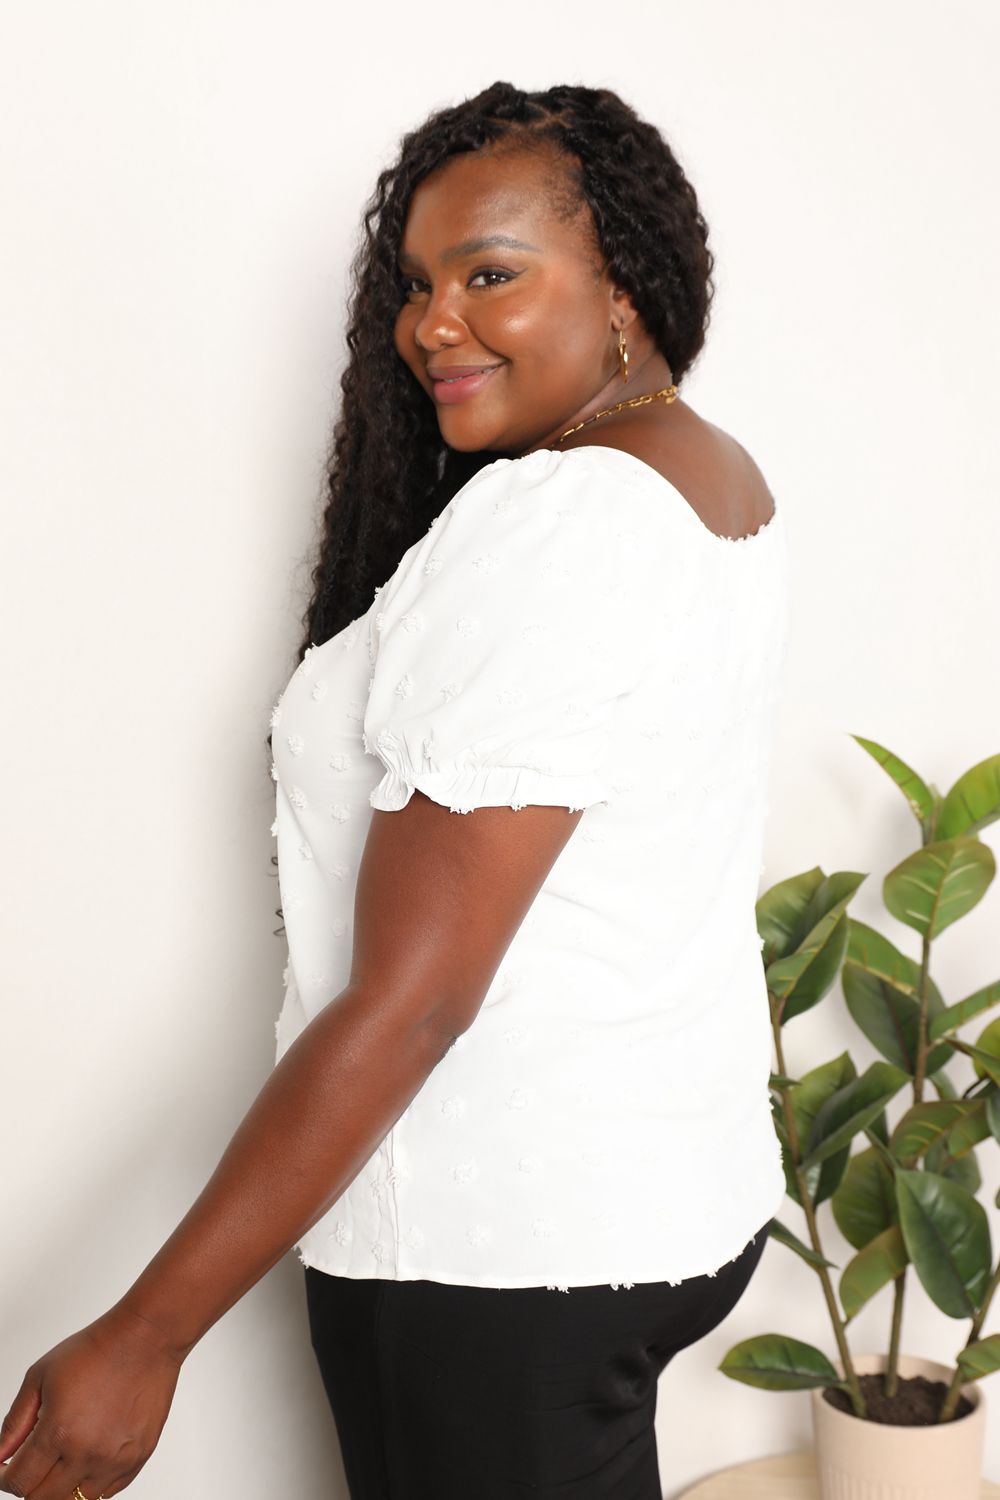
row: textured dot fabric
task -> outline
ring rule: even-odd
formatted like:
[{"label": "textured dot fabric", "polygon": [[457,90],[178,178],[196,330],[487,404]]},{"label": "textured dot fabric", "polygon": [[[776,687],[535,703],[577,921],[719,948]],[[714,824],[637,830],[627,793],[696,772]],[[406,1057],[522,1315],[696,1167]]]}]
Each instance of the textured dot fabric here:
[{"label": "textured dot fabric", "polygon": [[629,1285],[716,1274],[780,1207],[786,1188],[770,1112],[771,1030],[756,920],[774,703],[780,687],[786,625],[787,552],[781,509],[752,536],[729,540],[710,531],[680,493],[649,464],[621,450],[594,445],[489,462],[452,498],[358,619],[304,657],[272,713],[279,879],[289,958],[277,1031],[278,1058],[349,979],[356,877],[373,811],[398,812],[417,790],[460,816],[481,807],[551,805],[584,812],[508,948],[475,1019],[445,1055],[352,1183],[298,1245],[303,1263],[334,1275],[495,1287]]}]

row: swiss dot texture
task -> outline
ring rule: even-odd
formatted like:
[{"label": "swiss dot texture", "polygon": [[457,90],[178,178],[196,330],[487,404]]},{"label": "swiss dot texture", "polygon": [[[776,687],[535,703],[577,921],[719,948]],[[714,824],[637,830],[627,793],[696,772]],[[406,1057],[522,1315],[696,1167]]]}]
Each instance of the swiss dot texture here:
[{"label": "swiss dot texture", "polygon": [[619,1285],[715,1274],[777,1210],[786,1190],[769,1108],[770,1025],[754,908],[761,872],[772,711],[779,685],[786,625],[787,556],[780,511],[756,535],[732,541],[709,532],[679,492],[647,464],[615,449],[591,446],[488,463],[446,506],[357,620],[307,655],[272,712],[279,876],[290,960],[277,1035],[279,1057],[349,978],[354,888],[373,810],[400,811],[417,790],[461,816],[483,807],[552,805],[585,812],[509,947],[474,1022],[454,1043],[358,1175],[298,1247],[304,1263],[335,1274],[501,1287]]}]

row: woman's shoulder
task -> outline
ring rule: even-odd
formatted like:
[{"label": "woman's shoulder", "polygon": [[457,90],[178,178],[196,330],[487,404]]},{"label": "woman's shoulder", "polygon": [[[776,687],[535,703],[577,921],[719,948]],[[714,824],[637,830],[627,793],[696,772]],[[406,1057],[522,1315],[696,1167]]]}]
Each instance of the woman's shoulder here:
[{"label": "woman's shoulder", "polygon": [[635,527],[649,540],[666,535],[671,519],[663,503],[666,481],[635,455],[620,449],[583,445],[562,449],[539,448],[517,457],[500,457],[486,464],[457,492],[440,517],[456,538],[467,533],[473,540],[490,530],[539,545],[570,545],[574,540],[592,549],[607,545],[615,553],[617,541],[631,542]]},{"label": "woman's shoulder", "polygon": [[654,421],[635,415],[620,423],[613,434],[589,436],[576,451],[592,455],[592,462],[600,463],[602,454],[616,467],[631,467],[633,477],[657,497],[665,510],[678,512],[677,521],[694,520],[700,528],[723,540],[738,540],[761,529],[774,517],[777,508],[760,468],[745,447],[734,436],[698,415],[688,405],[670,407],[670,420]]},{"label": "woman's shoulder", "polygon": [[564,452],[541,448],[519,457],[494,459],[485,465],[449,500],[424,536],[409,549],[379,597],[380,628],[389,628],[398,618],[414,631],[436,620],[463,620],[458,629],[473,630],[470,620],[492,618],[500,630],[505,615],[531,608],[540,617],[579,623],[593,613],[634,608],[636,598],[659,595],[669,561],[679,553],[663,512],[663,496],[652,493],[642,469],[581,448]]}]

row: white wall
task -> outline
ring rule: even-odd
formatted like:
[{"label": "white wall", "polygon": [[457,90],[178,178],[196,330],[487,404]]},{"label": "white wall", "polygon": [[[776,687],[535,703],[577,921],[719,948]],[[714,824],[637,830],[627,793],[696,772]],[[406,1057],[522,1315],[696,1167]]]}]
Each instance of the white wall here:
[{"label": "white wall", "polygon": [[[751,447],[784,509],[795,566],[787,687],[775,753],[765,883],[817,864],[872,872],[852,908],[916,954],[915,935],[880,912],[881,876],[914,845],[915,824],[888,782],[847,736],[853,731],[886,743],[942,787],[1000,745],[995,584],[1000,535],[997,445],[1000,225],[995,186],[1000,13],[990,0],[842,0],[837,7],[762,1],[554,5],[337,7],[314,0],[98,0],[39,4],[7,8],[2,24],[3,524],[0,588],[5,709],[2,1339],[0,1408],[11,1398],[27,1362],[118,1297],[194,1197],[270,1065],[283,947],[276,937],[265,719],[289,671],[341,354],[344,277],[362,202],[404,128],[499,77],[533,88],[564,80],[613,85],[669,134],[700,191],[720,263],[715,325],[688,399]],[[215,1328],[189,1361],[159,1450],[129,1493],[152,1500],[176,1496],[342,1496],[340,1464],[307,1339],[299,1265],[291,1255]],[[751,1289],[726,1324],[664,1373],[657,1426],[667,1496],[724,1464],[808,1443],[807,1397],[756,1393],[714,1372],[732,1342],[773,1327],[833,1347],[812,1273],[771,1244]],[[936,978],[952,1000],[1000,974],[996,890],[938,945]],[[834,997],[787,1033],[792,1072],[851,1046],[860,1068],[872,1055]],[[903,1346],[946,1359],[967,1335],[912,1292]],[[859,1321],[856,1349],[885,1344],[890,1310],[885,1293]],[[1000,1423],[988,1436],[987,1473],[1000,1478]],[[846,1249],[830,1225],[829,1254]]]}]

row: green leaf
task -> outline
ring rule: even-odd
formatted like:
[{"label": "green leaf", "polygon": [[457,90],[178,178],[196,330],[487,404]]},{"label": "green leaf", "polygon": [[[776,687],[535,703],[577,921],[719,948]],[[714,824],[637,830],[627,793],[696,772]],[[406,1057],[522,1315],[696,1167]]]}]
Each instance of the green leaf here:
[{"label": "green leaf", "polygon": [[807,1132],[820,1107],[831,1095],[857,1077],[857,1071],[849,1052],[845,1051],[834,1058],[807,1071],[792,1090],[792,1102],[797,1124],[805,1125]]},{"label": "green leaf", "polygon": [[986,1096],[985,1104],[986,1118],[989,1129],[994,1138],[1000,1143],[1000,1091],[995,1091]]},{"label": "green leaf", "polygon": [[867,1125],[863,1132],[869,1143],[876,1151],[894,1179],[895,1171],[898,1165],[885,1143],[885,1137],[878,1135],[872,1125]]},{"label": "green leaf", "polygon": [[863,1074],[840,1089],[824,1103],[817,1113],[809,1137],[803,1166],[807,1169],[851,1143],[854,1136],[873,1120],[908,1081],[904,1071],[886,1062],[874,1062]]},{"label": "green leaf", "polygon": [[[977,1195],[982,1187],[982,1178],[976,1153],[972,1149],[960,1157],[949,1159],[941,1170],[941,1174],[963,1186],[973,1195]],[[936,1170],[930,1165],[930,1156],[925,1161],[925,1169]]]},{"label": "green leaf", "polygon": [[995,1083],[1000,1085],[1000,1060],[991,1052],[953,1037],[951,1044],[956,1050],[973,1059],[975,1068],[977,1063],[981,1066],[977,1070],[980,1077],[988,1077]]},{"label": "green leaf", "polygon": [[935,1016],[928,1029],[929,1040],[933,1041],[958,1029],[969,1020],[995,1005],[1000,1004],[1000,981],[994,981],[961,1001],[948,1007]]},{"label": "green leaf", "polygon": [[957,1089],[943,1068],[939,1068],[936,1072],[928,1075],[930,1081],[938,1093],[940,1098],[950,1100],[957,1098]]},{"label": "green leaf", "polygon": [[924,1161],[924,1170],[942,1176],[958,1184],[971,1194],[975,1195],[983,1184],[975,1153],[971,1149],[956,1159],[949,1154],[947,1140],[942,1140],[933,1144],[927,1152]]},{"label": "green leaf", "polygon": [[797,1080],[772,1072],[769,1078],[769,1088],[775,1091],[779,1092],[794,1085]]},{"label": "green leaf", "polygon": [[984,1207],[965,1189],[945,1177],[926,1171],[899,1170],[896,1174],[896,1191],[901,1227],[906,1249],[924,1289],[941,1311],[953,1318],[974,1318],[992,1273],[992,1254],[989,1227]]},{"label": "green leaf", "polygon": [[838,915],[844,911],[860,886],[868,877],[865,873],[850,871],[837,871],[823,879],[813,892],[806,908],[801,917],[798,947],[815,928],[824,917]]},{"label": "green leaf", "polygon": [[852,735],[856,742],[873,757],[902,791],[922,827],[929,819],[934,806],[933,794],[919,775],[892,753],[877,743],[857,735]]},{"label": "green leaf", "polygon": [[962,775],[943,799],[938,815],[936,833],[937,838],[948,838],[976,832],[1000,817],[1000,755],[994,755],[980,762]]},{"label": "green leaf", "polygon": [[932,1101],[911,1106],[899,1120],[891,1136],[890,1147],[897,1161],[906,1167],[912,1167],[933,1144],[949,1134],[952,1128],[968,1111],[961,1101]]},{"label": "green leaf", "polygon": [[893,1225],[861,1249],[846,1266],[841,1278],[839,1288],[842,1305],[847,1319],[852,1319],[868,1301],[887,1284],[903,1272],[908,1262],[902,1235],[898,1225]]},{"label": "green leaf", "polygon": [[[841,978],[845,1000],[851,1016],[868,1039],[884,1057],[911,1077],[915,1076],[919,1033],[920,1005],[914,997],[897,988],[889,981],[848,960],[844,962]],[[949,1061],[951,1050],[947,1043],[929,1051],[925,1067],[926,1072],[934,1072]]]},{"label": "green leaf", "polygon": [[792,1250],[811,1266],[815,1268],[826,1267],[836,1268],[835,1263],[823,1257],[808,1246],[777,1219],[773,1219],[770,1224],[769,1232],[770,1237],[783,1244]]},{"label": "green leaf", "polygon": [[[902,952],[886,936],[852,916],[846,959],[897,989],[919,1000],[921,980],[921,965]],[[944,1009],[944,1001],[932,976],[927,975],[928,1013],[934,1017]]]},{"label": "green leaf", "polygon": [[982,1078],[989,1076],[996,1082],[1000,1082],[995,1076],[993,1069],[985,1066],[984,1056],[996,1059],[1000,1065],[1000,1018],[997,1018],[983,1029],[975,1044],[978,1056],[973,1058],[973,1067],[977,1077]]},{"label": "green leaf", "polygon": [[973,909],[979,902],[995,875],[995,859],[989,847],[974,837],[959,837],[929,844],[906,858],[885,876],[882,896],[891,914],[927,938],[934,939],[950,925]]},{"label": "green leaf", "polygon": [[851,1157],[842,1181],[830,1201],[835,1222],[849,1244],[857,1250],[869,1243],[886,1229],[899,1222],[893,1175],[875,1148],[868,1148]]},{"label": "green leaf", "polygon": [[793,953],[772,963],[766,970],[767,987],[781,1004],[780,1016],[782,1024],[812,1008],[831,988],[838,974],[846,947],[848,932],[847,913],[834,911],[822,918]]},{"label": "green leaf", "polygon": [[758,1388],[783,1391],[833,1387],[845,1388],[834,1367],[823,1353],[812,1346],[779,1334],[766,1334],[736,1344],[725,1355],[718,1368],[729,1377]]},{"label": "green leaf", "polygon": [[[958,1159],[966,1154],[992,1133],[988,1111],[990,1100],[989,1095],[978,1099],[961,1101],[963,1106],[963,1116],[947,1136],[947,1154],[949,1158]],[[993,1097],[1000,1099],[1000,1093],[996,1093]]]},{"label": "green leaf", "polygon": [[756,904],[756,918],[759,935],[763,938],[762,956],[765,968],[777,959],[793,951],[805,933],[801,923],[813,894],[826,877],[818,866],[811,870],[776,883],[760,896]]},{"label": "green leaf", "polygon": [[[857,1076],[854,1064],[846,1050],[836,1058],[807,1072],[787,1095],[795,1120],[800,1150],[804,1150],[816,1115],[827,1099]],[[808,1192],[815,1202],[822,1202],[833,1193],[846,1166],[850,1147],[839,1155],[805,1173]],[[801,1203],[790,1154],[785,1149],[783,1156],[787,1188],[794,1201]]]},{"label": "green leaf", "polygon": [[957,1364],[967,1380],[976,1380],[995,1372],[1000,1368],[1000,1334],[994,1334],[966,1346],[958,1355]]}]

